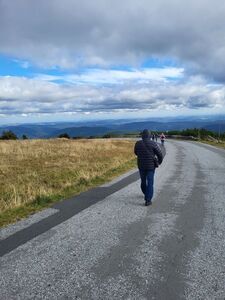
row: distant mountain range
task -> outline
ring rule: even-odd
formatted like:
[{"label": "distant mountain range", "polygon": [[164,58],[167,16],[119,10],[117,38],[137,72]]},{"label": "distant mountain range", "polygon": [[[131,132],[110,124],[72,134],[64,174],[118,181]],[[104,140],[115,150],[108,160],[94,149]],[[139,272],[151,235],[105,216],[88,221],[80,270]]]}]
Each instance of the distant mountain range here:
[{"label": "distant mountain range", "polygon": [[116,133],[123,133],[138,132],[146,128],[153,131],[162,131],[164,132],[172,130],[181,130],[189,128],[204,128],[216,132],[221,133],[225,132],[225,116],[220,116],[217,118],[214,116],[210,117],[201,117],[169,118],[165,118],[146,120],[102,120],[86,122],[67,122],[51,123],[31,124],[0,126],[0,135],[5,130],[12,130],[19,138],[24,134],[31,138],[47,138],[56,137],[62,133],[66,133],[73,137],[101,136],[105,134],[113,132]]}]

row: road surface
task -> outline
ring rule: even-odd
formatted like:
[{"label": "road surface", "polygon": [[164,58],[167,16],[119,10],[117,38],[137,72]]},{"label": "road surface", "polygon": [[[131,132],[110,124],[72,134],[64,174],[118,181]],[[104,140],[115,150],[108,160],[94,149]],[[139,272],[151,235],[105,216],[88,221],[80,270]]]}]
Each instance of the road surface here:
[{"label": "road surface", "polygon": [[52,209],[48,210],[1,231],[0,260],[0,300],[23,299],[119,299],[163,299],[167,300],[186,299],[225,299],[225,151],[209,146],[192,142],[176,142],[166,142],[167,154],[161,167],[156,171],[155,184],[155,194],[152,206],[146,207],[139,187],[140,183],[137,172],[132,172],[116,181],[55,205]]}]

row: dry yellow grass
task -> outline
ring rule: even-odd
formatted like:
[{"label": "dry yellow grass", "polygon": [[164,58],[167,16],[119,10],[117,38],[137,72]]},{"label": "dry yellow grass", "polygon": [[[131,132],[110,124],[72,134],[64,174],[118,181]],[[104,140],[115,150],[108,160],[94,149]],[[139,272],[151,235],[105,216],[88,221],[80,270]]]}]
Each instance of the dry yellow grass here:
[{"label": "dry yellow grass", "polygon": [[220,142],[208,141],[203,140],[202,142],[201,140],[201,142],[215,146],[220,148],[225,149],[225,141],[223,140],[218,141]]},{"label": "dry yellow grass", "polygon": [[12,141],[0,141],[0,212],[2,212],[35,201],[38,197],[42,197],[55,195],[64,194],[66,190],[76,191],[76,186],[83,185],[89,185],[89,182],[99,178],[104,178],[109,173],[134,160],[133,148],[134,142],[126,140],[111,140],[107,139],[85,140],[76,140],[54,139],[52,140],[34,140]]}]

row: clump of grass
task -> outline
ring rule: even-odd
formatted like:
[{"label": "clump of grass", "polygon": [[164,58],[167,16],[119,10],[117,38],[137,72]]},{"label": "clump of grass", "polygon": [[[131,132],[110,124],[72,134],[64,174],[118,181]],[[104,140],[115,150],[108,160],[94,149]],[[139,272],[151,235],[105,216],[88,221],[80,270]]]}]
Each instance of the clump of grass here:
[{"label": "clump of grass", "polygon": [[135,158],[133,152],[134,141],[125,140],[112,140],[108,139],[86,140],[69,140],[53,139],[51,140],[34,140],[12,141],[0,141],[0,226],[19,219],[44,207],[48,206],[52,203],[59,200],[84,191],[91,187],[101,184],[130,169],[135,166]]}]

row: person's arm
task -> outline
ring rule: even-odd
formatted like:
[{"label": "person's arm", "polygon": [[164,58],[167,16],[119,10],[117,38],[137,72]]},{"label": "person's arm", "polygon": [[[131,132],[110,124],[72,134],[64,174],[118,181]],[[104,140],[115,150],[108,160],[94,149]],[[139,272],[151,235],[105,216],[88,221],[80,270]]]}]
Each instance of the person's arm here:
[{"label": "person's arm", "polygon": [[157,146],[159,145],[155,143],[155,147],[153,148],[154,150],[154,154],[157,156],[159,164],[161,164],[163,160],[163,155],[161,150],[159,146]]},{"label": "person's arm", "polygon": [[134,148],[134,153],[137,157],[137,141]]}]

